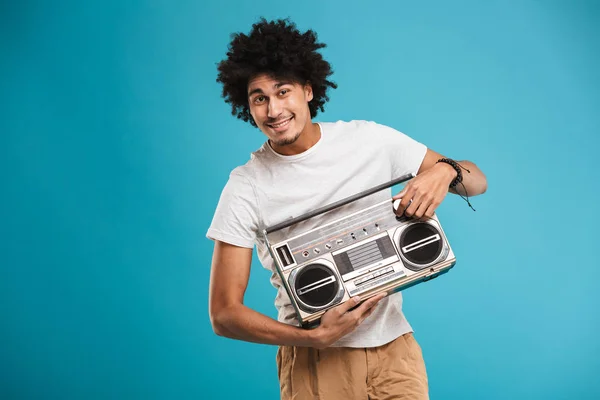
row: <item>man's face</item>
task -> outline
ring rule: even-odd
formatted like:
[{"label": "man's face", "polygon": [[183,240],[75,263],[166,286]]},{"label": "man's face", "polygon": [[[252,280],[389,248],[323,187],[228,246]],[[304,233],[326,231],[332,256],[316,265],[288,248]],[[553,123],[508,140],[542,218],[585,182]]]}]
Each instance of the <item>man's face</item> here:
[{"label": "man's face", "polygon": [[293,143],[299,138],[305,127],[310,126],[310,111],[307,104],[314,96],[310,85],[302,85],[289,80],[274,78],[263,74],[252,79],[248,85],[248,99],[250,112],[257,126],[270,140],[275,147],[285,146]]}]

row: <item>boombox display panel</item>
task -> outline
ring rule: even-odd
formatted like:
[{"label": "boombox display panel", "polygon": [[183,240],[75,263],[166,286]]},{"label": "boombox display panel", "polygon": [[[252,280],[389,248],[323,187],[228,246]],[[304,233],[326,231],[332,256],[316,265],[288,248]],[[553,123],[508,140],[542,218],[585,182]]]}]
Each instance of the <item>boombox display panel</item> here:
[{"label": "boombox display panel", "polygon": [[437,217],[422,221],[396,216],[391,199],[372,205],[290,237],[285,237],[285,233],[298,224],[310,222],[326,213],[357,201],[375,192],[410,179],[414,175],[408,175],[281,224],[265,229],[264,233],[267,244],[280,276],[295,309],[301,326],[308,328],[318,325],[322,314],[328,309],[343,303],[358,294],[364,300],[382,292],[390,294],[431,279],[445,273],[455,265],[456,260]]}]

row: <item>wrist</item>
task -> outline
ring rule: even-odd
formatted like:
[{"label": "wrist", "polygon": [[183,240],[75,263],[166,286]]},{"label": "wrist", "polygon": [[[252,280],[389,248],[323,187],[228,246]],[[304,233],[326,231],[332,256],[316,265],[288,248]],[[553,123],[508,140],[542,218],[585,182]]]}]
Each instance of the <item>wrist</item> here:
[{"label": "wrist", "polygon": [[453,172],[449,172],[449,177],[451,177],[449,183],[449,187],[451,188],[455,187],[458,183],[462,182],[463,177],[462,176],[461,168],[457,162],[451,159],[445,158],[437,160],[436,165],[442,165],[448,170],[452,168]]},{"label": "wrist", "polygon": [[326,333],[323,327],[319,325],[319,327],[306,331],[308,334],[308,342],[310,347],[317,348],[321,349],[326,347],[329,345],[327,336],[324,334]]},{"label": "wrist", "polygon": [[443,162],[438,162],[434,165],[439,169],[442,170],[447,174],[448,180],[449,183],[456,179],[458,175],[458,173],[454,168],[453,166],[447,163]]}]

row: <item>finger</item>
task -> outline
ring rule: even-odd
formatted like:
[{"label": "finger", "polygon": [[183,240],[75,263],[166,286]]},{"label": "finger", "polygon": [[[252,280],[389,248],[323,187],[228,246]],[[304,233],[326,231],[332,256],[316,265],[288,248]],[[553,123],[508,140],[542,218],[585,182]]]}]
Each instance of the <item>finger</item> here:
[{"label": "finger", "polygon": [[361,313],[357,314],[358,320],[361,321],[365,319],[376,309],[379,304],[381,300],[380,298],[379,300],[375,302],[368,305],[368,308],[366,308],[362,310],[357,310],[357,312],[362,311]]},{"label": "finger", "polygon": [[413,217],[417,219],[421,219],[425,214],[429,207],[433,202],[434,201],[430,200],[427,196],[423,196],[421,203],[417,206],[419,207],[415,210]]},{"label": "finger", "polygon": [[426,211],[424,215],[424,218],[428,219],[433,218],[436,209],[438,205],[434,202],[435,203],[430,204]]},{"label": "finger", "polygon": [[[393,210],[396,215],[401,216],[403,215],[406,208],[406,206],[402,206],[401,203],[401,199],[396,199],[398,200],[395,200],[392,206]],[[409,200],[408,203],[409,205],[411,200]]]},{"label": "finger", "polygon": [[341,314],[343,314],[347,312],[351,309],[356,306],[360,303],[361,299],[359,296],[354,296],[354,297],[350,299],[344,303],[336,307],[335,308],[339,310]]},{"label": "finger", "polygon": [[367,316],[371,314],[377,307],[381,302],[385,296],[384,296],[380,298],[379,298],[367,309],[363,315]]},{"label": "finger", "polygon": [[400,204],[398,208],[399,211],[403,211],[406,210],[413,200],[415,195],[416,189],[415,189],[411,186],[412,187],[408,188],[406,192],[402,198],[400,202]]},{"label": "finger", "polygon": [[404,206],[402,205],[400,200],[396,200],[396,201],[393,206],[394,213],[399,216],[404,216],[405,211],[408,206],[412,203],[412,200],[408,200],[408,204]]},{"label": "finger", "polygon": [[421,222],[426,222],[432,218],[427,216],[428,215],[423,215],[422,217],[418,218],[418,221]]},{"label": "finger", "polygon": [[407,216],[406,213],[406,211],[412,204],[414,202],[411,198],[405,206],[399,206],[398,209],[402,211],[400,214],[402,216]]},{"label": "finger", "polygon": [[401,215],[400,211],[399,213],[400,205],[400,199],[397,199],[393,201],[392,206],[393,212],[397,215]]},{"label": "finger", "polygon": [[377,307],[372,307],[366,311],[359,319],[358,321],[358,325],[362,324],[362,322],[368,318],[374,311],[376,308]]},{"label": "finger", "polygon": [[407,186],[405,186],[399,193],[392,197],[393,200],[401,199],[406,194],[407,190]]},{"label": "finger", "polygon": [[423,197],[421,194],[415,193],[413,198],[409,205],[405,208],[404,214],[408,217],[412,217],[415,213],[420,205],[423,201]]},{"label": "finger", "polygon": [[407,194],[413,193],[414,189],[413,181],[411,181],[404,185],[405,186],[401,189],[402,190],[392,197],[394,200],[399,199],[403,199],[401,198],[406,197]]},{"label": "finger", "polygon": [[387,295],[388,294],[384,292],[372,297],[365,301],[358,307],[353,311],[351,312],[360,315],[364,314],[365,312],[373,307]]}]

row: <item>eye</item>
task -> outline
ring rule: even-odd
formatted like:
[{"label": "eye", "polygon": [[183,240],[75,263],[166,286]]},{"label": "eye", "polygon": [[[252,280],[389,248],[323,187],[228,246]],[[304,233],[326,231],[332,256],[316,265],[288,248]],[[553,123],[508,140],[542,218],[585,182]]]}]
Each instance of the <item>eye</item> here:
[{"label": "eye", "polygon": [[265,101],[265,96],[259,95],[261,96],[258,96],[254,98],[254,102],[255,104],[259,104]]},{"label": "eye", "polygon": [[288,93],[289,91],[289,89],[283,89],[281,90],[280,90],[279,94],[282,96]]}]

